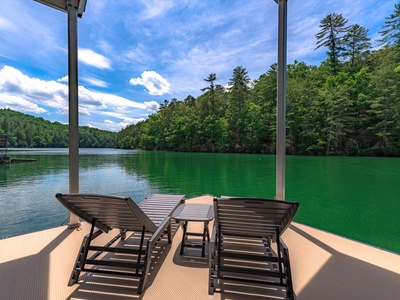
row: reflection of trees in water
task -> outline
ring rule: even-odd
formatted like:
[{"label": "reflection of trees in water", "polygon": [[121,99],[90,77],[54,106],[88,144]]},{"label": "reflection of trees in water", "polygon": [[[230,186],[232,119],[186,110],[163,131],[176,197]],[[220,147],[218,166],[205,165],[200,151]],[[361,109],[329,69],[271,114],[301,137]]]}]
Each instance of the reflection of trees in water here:
[{"label": "reflection of trees in water", "polygon": [[[231,154],[199,153],[161,152],[142,151],[136,155],[119,157],[120,164],[128,173],[139,177],[143,177],[153,184],[184,194],[188,197],[206,194],[220,195],[222,194],[272,197],[274,195],[266,194],[269,191],[273,191],[272,187],[275,185],[274,170],[275,156],[259,155]],[[265,188],[271,186],[271,188]]]},{"label": "reflection of trees in water", "polygon": [[[18,182],[22,180],[30,180],[30,178],[35,178],[46,175],[55,174],[59,174],[65,171],[68,167],[68,157],[61,155],[54,156],[48,155],[30,155],[29,158],[36,159],[38,160],[34,162],[18,162],[12,163],[7,166],[2,166],[2,170],[6,170],[0,174],[4,174],[4,178],[0,178],[0,182],[6,181],[9,183]],[[13,154],[11,154],[12,157],[23,157]]]},{"label": "reflection of trees in water", "polygon": [[[14,182],[22,180],[29,180],[29,178],[37,178],[41,176],[47,176],[52,174],[56,175],[68,172],[69,166],[69,160],[68,153],[64,154],[59,154],[55,155],[51,154],[35,155],[31,155],[27,156],[38,161],[34,162],[12,163],[8,165],[1,165],[0,178],[0,184],[6,181],[9,182]],[[103,168],[109,166],[115,166],[119,164],[119,155],[111,154],[103,155],[99,154],[93,155],[89,154],[85,154],[79,156],[79,169],[82,171],[88,170],[94,168]],[[10,154],[14,157],[27,157],[26,153],[25,155],[18,154]]]}]

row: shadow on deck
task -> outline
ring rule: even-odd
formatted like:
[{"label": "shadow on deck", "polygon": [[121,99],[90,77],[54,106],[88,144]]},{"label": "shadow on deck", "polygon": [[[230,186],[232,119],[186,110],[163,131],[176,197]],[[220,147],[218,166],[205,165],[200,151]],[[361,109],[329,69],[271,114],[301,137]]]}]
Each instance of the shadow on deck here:
[{"label": "shadow on deck", "polygon": [[[208,295],[208,259],[200,257],[200,249],[188,248],[183,255],[179,255],[179,250],[182,232],[176,225],[174,231],[175,236],[172,244],[168,244],[166,240],[162,240],[154,252],[148,285],[143,295],[136,295],[137,281],[131,278],[91,273],[83,273],[78,284],[68,287],[68,282],[82,239],[90,228],[86,223],[78,230],[71,230],[61,227],[16,237],[0,240],[0,294],[2,299],[38,299],[42,300],[75,299],[94,299],[98,300],[135,299],[153,300],[168,299],[244,299],[248,300],[271,299],[283,299],[281,291],[260,287],[250,287],[242,285],[224,283],[220,292],[216,292],[213,296]],[[316,299],[399,299],[398,286],[400,279],[400,255],[379,249],[294,222],[282,237],[289,248],[294,286],[297,299],[311,300]],[[207,196],[187,200],[191,202],[211,203],[212,198]],[[192,222],[190,230],[202,231],[202,224]],[[132,234],[125,243],[127,247],[136,241],[136,237]],[[111,233],[98,239],[100,243],[110,239]],[[126,259],[121,254],[114,259]]]}]

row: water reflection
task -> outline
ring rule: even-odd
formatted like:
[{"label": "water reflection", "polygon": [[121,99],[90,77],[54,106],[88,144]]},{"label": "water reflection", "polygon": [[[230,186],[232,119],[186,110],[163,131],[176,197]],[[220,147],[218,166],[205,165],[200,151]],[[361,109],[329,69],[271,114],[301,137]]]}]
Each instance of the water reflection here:
[{"label": "water reflection", "polygon": [[[400,228],[398,224],[400,184],[398,173],[400,166],[400,159],[347,157],[313,157],[287,156],[286,199],[300,201],[300,208],[296,216],[296,221],[352,238],[387,249],[400,252]],[[80,192],[131,196],[137,203],[152,193],[170,193],[185,194],[187,198],[205,194],[259,197],[273,198],[275,193],[275,155],[263,155],[155,152],[107,149],[80,149]],[[68,193],[69,179],[68,149],[47,150],[24,150],[10,153],[14,156],[36,158],[38,162],[30,163],[22,163],[0,166],[0,237],[21,234],[57,226],[69,215],[66,209],[60,205],[53,195],[59,192]],[[381,230],[384,222],[386,230]]]}]

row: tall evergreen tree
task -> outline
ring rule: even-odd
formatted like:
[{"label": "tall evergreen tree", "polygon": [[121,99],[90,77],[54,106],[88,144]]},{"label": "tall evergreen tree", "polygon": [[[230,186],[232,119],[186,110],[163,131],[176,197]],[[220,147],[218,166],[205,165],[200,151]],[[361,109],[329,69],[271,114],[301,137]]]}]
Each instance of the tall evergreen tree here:
[{"label": "tall evergreen tree", "polygon": [[210,83],[210,86],[201,89],[202,92],[209,91],[211,95],[211,108],[212,106],[211,113],[214,114],[215,112],[215,94],[214,96],[215,88],[214,82],[217,78],[215,73],[210,73],[208,77],[205,79],[203,80]]},{"label": "tall evergreen tree", "polygon": [[231,78],[228,83],[231,91],[230,95],[229,116],[230,125],[232,129],[235,151],[240,151],[243,146],[242,138],[244,130],[244,125],[243,123],[244,119],[243,112],[248,92],[248,86],[250,82],[250,78],[246,69],[246,68],[239,66],[233,70],[233,74]]},{"label": "tall evergreen tree", "polygon": [[233,70],[233,74],[231,78],[227,84],[231,87],[229,88],[232,92],[232,99],[234,103],[237,107],[239,112],[240,113],[243,108],[246,99],[247,89],[248,91],[248,86],[250,83],[250,78],[246,69],[247,68],[241,67],[243,66],[238,66]]},{"label": "tall evergreen tree", "polygon": [[386,19],[385,23],[382,28],[383,30],[379,32],[382,36],[381,40],[377,40],[382,44],[380,45],[399,45],[400,43],[400,2],[394,5],[394,12],[390,16],[385,18]]},{"label": "tall evergreen tree", "polygon": [[341,14],[332,13],[322,19],[319,26],[322,29],[316,34],[317,42],[317,46],[315,50],[323,46],[328,48],[327,54],[328,54],[329,63],[332,69],[334,75],[338,72],[339,59],[343,46],[342,37],[339,35],[347,30],[345,26],[348,20],[344,18]]},{"label": "tall evergreen tree", "polygon": [[351,66],[355,65],[357,61],[361,60],[365,57],[365,53],[371,49],[370,37],[369,39],[367,35],[369,31],[365,28],[357,24],[354,25],[350,26],[348,32],[344,35],[343,39],[343,43],[344,47],[343,56],[350,60]]}]

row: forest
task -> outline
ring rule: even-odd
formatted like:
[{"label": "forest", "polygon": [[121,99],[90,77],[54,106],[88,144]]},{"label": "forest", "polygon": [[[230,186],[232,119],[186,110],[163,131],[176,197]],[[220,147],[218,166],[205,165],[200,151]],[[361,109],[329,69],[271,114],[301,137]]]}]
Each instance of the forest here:
[{"label": "forest", "polygon": [[[68,147],[68,141],[69,129],[68,125],[62,124],[58,122],[53,122],[8,109],[0,109],[0,135],[8,135],[8,147],[13,148],[22,148],[26,147],[37,148],[64,148]],[[79,146],[83,148],[109,148],[114,147],[116,135],[116,133],[88,127],[79,127]]]},{"label": "forest", "polygon": [[[330,14],[320,21],[319,32],[315,35],[316,47],[326,49],[326,59],[318,66],[308,65],[304,62],[295,61],[287,66],[286,101],[286,144],[287,154],[302,155],[392,156],[400,157],[400,3],[394,5],[394,13],[387,16],[380,32],[379,47],[372,48],[367,29],[357,24],[349,25],[347,19],[341,14]],[[257,79],[251,80],[245,67],[241,66],[234,68],[229,82],[224,86],[216,84],[217,74],[211,73],[204,80],[204,88],[199,87],[203,93],[197,97],[189,95],[183,100],[174,99],[164,101],[157,112],[144,121],[129,126],[117,133],[86,127],[80,127],[80,147],[95,147],[175,151],[253,153],[275,153],[277,80],[277,65],[273,64]],[[8,147],[68,147],[68,125],[49,121],[7,109],[0,109],[0,135],[8,134]]]},{"label": "forest", "polygon": [[[387,17],[380,33],[379,47],[372,48],[367,29],[357,24],[349,25],[347,19],[341,14],[330,14],[320,21],[319,31],[316,35],[316,49],[322,47],[326,49],[327,58],[318,66],[308,65],[304,62],[295,61],[287,66],[286,116],[287,120],[287,153],[297,155],[400,156],[400,3],[395,5],[393,14]],[[256,80],[251,80],[245,67],[241,66],[234,68],[231,79],[225,87],[214,83],[218,76],[213,72],[206,78],[202,94],[196,98],[190,95],[181,100],[174,98],[161,104],[158,112],[150,116],[145,121],[126,127],[117,134],[116,148],[156,150],[252,153],[275,153],[277,80],[277,67],[274,63],[269,69]]]}]

